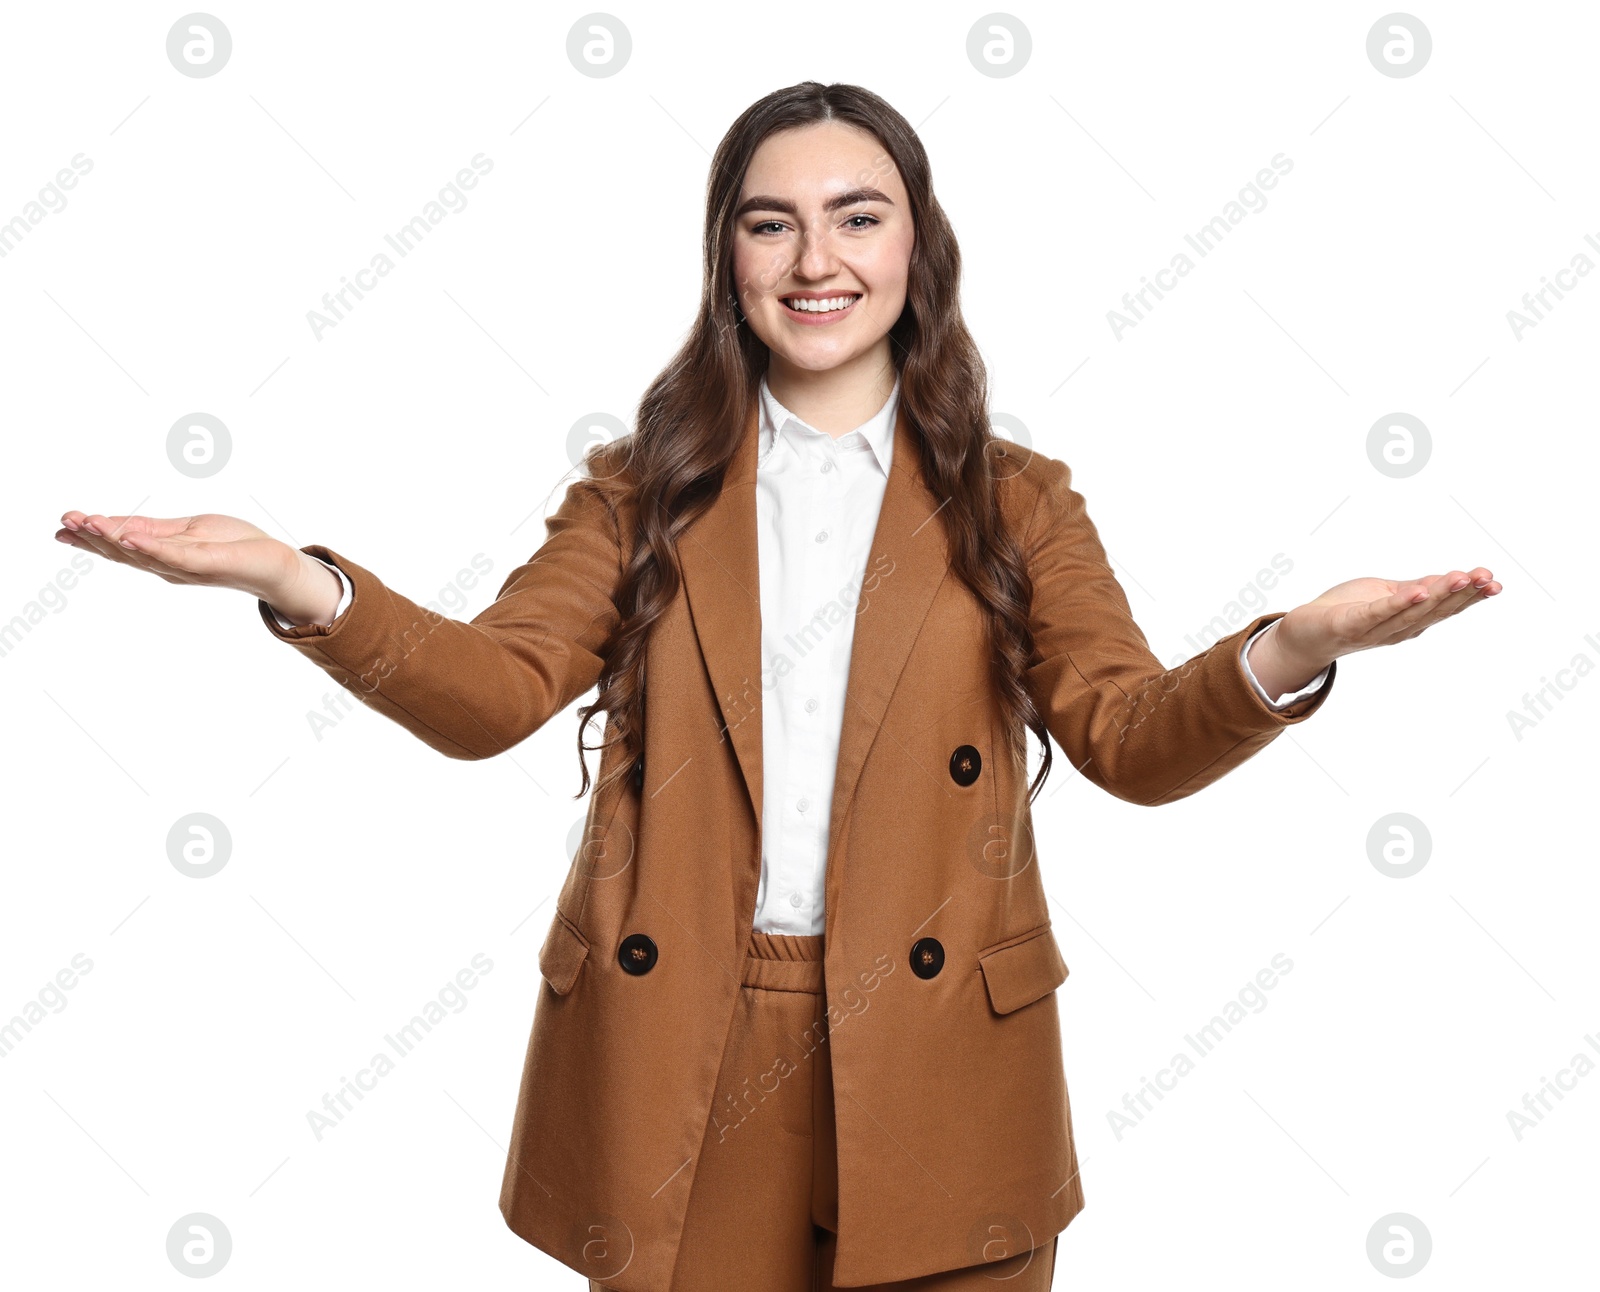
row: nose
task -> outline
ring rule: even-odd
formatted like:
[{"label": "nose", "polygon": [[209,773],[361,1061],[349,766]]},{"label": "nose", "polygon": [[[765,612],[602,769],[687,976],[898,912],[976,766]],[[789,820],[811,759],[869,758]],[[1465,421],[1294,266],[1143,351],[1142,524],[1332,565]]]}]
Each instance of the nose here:
[{"label": "nose", "polygon": [[796,265],[796,276],[809,281],[821,281],[837,274],[839,259],[827,230],[809,230],[803,236],[802,250]]}]

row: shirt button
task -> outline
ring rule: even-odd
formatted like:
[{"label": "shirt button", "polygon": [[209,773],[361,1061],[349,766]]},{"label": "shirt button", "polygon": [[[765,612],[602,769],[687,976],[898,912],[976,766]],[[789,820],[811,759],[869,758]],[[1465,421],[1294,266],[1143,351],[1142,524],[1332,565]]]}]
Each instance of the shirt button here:
[{"label": "shirt button", "polygon": [[798,800],[797,807],[799,811],[804,812],[809,808],[809,799],[803,797]]},{"label": "shirt button", "polygon": [[821,543],[827,541],[828,535],[828,531],[824,530],[817,533],[815,541]]},{"label": "shirt button", "polygon": [[802,895],[797,891],[790,893],[790,901],[793,906],[800,907],[803,903]]},{"label": "shirt button", "polygon": [[815,698],[811,698],[806,701],[805,708],[807,712],[814,712],[818,707],[818,702]]},{"label": "shirt button", "polygon": [[830,472],[833,468],[833,463],[831,461],[824,461],[821,467],[822,472],[825,473]]}]

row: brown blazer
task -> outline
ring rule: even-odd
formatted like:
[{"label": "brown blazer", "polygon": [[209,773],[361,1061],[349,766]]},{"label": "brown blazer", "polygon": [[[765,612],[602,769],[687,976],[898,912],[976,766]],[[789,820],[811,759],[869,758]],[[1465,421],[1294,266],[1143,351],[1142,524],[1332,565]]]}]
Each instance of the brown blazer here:
[{"label": "brown blazer", "polygon": [[[1033,845],[1025,761],[1006,752],[978,602],[949,570],[940,501],[928,492],[902,402],[892,462],[856,620],[826,862],[825,966],[838,1147],[837,1283],[857,1287],[975,1263],[974,1227],[998,1215],[1042,1245],[1083,1208],[1054,991],[1066,978]],[[754,407],[718,499],[679,539],[684,586],[652,631],[647,678],[647,750],[635,775],[589,800],[587,844],[572,862],[538,959],[542,977],[500,1198],[507,1225],[525,1240],[583,1274],[631,1249],[626,1273],[607,1282],[625,1292],[657,1292],[669,1283],[702,1140],[713,1106],[760,879],[762,778],[760,618],[754,481],[757,417]],[[1264,613],[1179,667],[1163,669],[1134,620],[1066,464],[1036,453],[1000,485],[1001,505],[1032,555],[1034,658],[1025,680],[1071,766],[1109,792],[1137,804],[1168,804],[1208,786],[1321,706],[1335,682],[1280,714],[1252,690],[1238,657],[1246,636],[1279,615]],[[269,628],[366,702],[448,757],[478,760],[512,748],[596,685],[631,525],[580,478],[547,521],[547,539],[470,624],[425,611],[348,557],[317,544],[301,549],[334,562],[354,581],[354,602],[332,627]],[[749,1073],[747,1108],[757,1102],[770,1073]],[[622,439],[603,450],[614,465],[627,455]]]}]

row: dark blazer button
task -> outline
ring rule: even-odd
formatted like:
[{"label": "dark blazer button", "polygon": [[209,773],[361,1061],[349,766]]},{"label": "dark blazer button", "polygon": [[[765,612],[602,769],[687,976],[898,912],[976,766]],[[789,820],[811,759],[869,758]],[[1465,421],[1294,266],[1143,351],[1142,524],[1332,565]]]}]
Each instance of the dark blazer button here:
[{"label": "dark blazer button", "polygon": [[624,938],[619,947],[618,954],[619,963],[626,972],[633,975],[641,975],[648,972],[657,962],[658,952],[656,945],[650,937],[641,933],[635,933]]},{"label": "dark blazer button", "polygon": [[957,784],[964,787],[972,784],[978,779],[982,762],[979,750],[972,745],[961,745],[953,752],[950,762],[950,773]]},{"label": "dark blazer button", "polygon": [[945,954],[941,943],[936,938],[928,937],[917,940],[911,949],[910,962],[913,973],[920,978],[929,979],[938,974],[944,964]]},{"label": "dark blazer button", "polygon": [[632,775],[632,783],[635,791],[642,794],[644,782],[644,758],[641,754],[634,764]]}]

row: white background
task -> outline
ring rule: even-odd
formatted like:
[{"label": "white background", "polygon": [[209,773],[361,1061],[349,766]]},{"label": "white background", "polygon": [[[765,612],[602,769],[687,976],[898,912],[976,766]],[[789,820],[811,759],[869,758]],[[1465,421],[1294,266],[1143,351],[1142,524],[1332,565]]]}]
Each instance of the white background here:
[{"label": "white background", "polygon": [[[1600,1038],[1594,954],[1593,663],[1519,740],[1507,716],[1576,657],[1600,658],[1592,569],[1596,274],[1518,340],[1505,315],[1600,236],[1595,156],[1597,10],[1582,4],[1423,8],[1433,57],[1415,77],[1380,76],[1364,48],[1382,5],[1024,6],[1033,56],[1016,76],[981,76],[965,52],[980,6],[623,7],[633,56],[615,77],[581,76],[565,52],[580,7],[228,5],[231,62],[206,80],[178,75],[164,50],[180,6],[11,6],[0,46],[0,222],[16,215],[80,152],[94,168],[0,263],[5,458],[0,621],[23,616],[75,555],[50,538],[63,511],[238,514],[293,543],[326,542],[419,601],[439,600],[477,554],[493,569],[444,609],[470,619],[537,545],[564,483],[569,427],[597,410],[622,419],[680,341],[699,299],[701,208],[710,150],[748,102],[803,78],[866,84],[917,126],[963,248],[965,315],[991,366],[994,405],[1073,471],[1154,651],[1174,663],[1280,553],[1294,566],[1259,605],[1284,610],[1345,579],[1491,567],[1505,593],[1401,647],[1346,658],[1325,708],[1203,794],[1153,812],[1120,803],[1058,765],[1034,813],[1056,928],[1072,973],[1058,994],[1087,1206],[1062,1237],[1057,1288],[1386,1286],[1365,1253],[1369,1228],[1391,1211],[1421,1219],[1434,1244],[1422,1281],[1456,1289],[1590,1282],[1600,1073],[1587,1075],[1519,1142],[1506,1113]],[[337,687],[270,634],[240,593],[180,588],[90,557],[92,570],[2,654],[9,812],[0,1020],[13,1016],[81,952],[94,967],[0,1063],[0,1281],[13,1288],[173,1287],[165,1235],[189,1211],[216,1214],[233,1234],[229,1286],[581,1287],[581,1279],[508,1232],[495,1205],[538,980],[536,958],[581,812],[571,710],[497,760],[451,762],[360,706],[318,739],[307,719]],[[319,1143],[305,1116],[480,951],[495,965],[447,1021]],[[495,164],[457,212],[320,341],[305,317],[479,152]],[[1280,152],[1294,162],[1268,200],[1120,341],[1106,316]],[[1107,1117],[1281,951],[1294,962],[1266,1002],[1120,1139]],[[166,831],[191,811],[220,817],[233,837],[229,865],[202,882],[168,864]],[[192,480],[167,462],[167,430],[195,410],[221,418],[234,440],[226,469]],[[1434,445],[1423,471],[1394,480],[1368,462],[1368,429],[1396,410],[1422,419]],[[1433,853],[1413,878],[1383,876],[1367,857],[1367,831],[1391,811],[1425,822]]]}]

